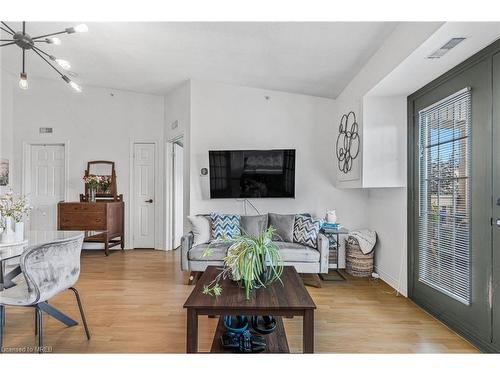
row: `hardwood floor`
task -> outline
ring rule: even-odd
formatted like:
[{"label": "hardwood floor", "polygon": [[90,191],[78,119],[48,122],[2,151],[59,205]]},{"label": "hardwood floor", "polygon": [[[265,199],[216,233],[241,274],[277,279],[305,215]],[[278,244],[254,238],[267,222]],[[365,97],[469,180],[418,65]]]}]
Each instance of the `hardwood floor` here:
[{"label": "hardwood floor", "polygon": [[[91,353],[184,353],[186,318],[182,305],[193,287],[186,284],[188,275],[180,271],[179,251],[167,252],[151,250],[135,250],[126,252],[114,251],[106,258],[102,252],[89,251],[82,253],[82,272],[77,286],[82,298],[92,336],[90,341],[86,340],[82,325],[66,328],[52,318],[44,317],[44,331],[45,345],[51,346],[54,352]],[[323,282],[323,288],[307,287],[317,306],[315,318],[315,352],[342,353],[417,353],[426,352],[455,353],[478,352],[474,347],[404,297],[396,297],[391,288],[381,281],[349,278],[347,282]],[[7,307],[4,347],[29,347],[35,345],[33,309]],[[302,322],[300,316],[292,319],[284,319],[289,345],[292,353],[301,352]],[[218,320],[202,317],[199,326],[199,351],[209,351]],[[72,293],[68,291],[49,302],[80,322],[77,306]]]}]

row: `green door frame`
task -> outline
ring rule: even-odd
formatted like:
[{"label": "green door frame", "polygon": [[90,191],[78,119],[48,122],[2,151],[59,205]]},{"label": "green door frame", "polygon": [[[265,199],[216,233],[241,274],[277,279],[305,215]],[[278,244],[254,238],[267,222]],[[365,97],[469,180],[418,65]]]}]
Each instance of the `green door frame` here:
[{"label": "green door frame", "polygon": [[407,246],[408,266],[408,297],[425,310],[467,339],[484,352],[500,352],[500,347],[496,347],[489,342],[487,342],[477,337],[472,333],[462,329],[456,322],[450,321],[433,310],[430,306],[426,306],[420,303],[413,298],[415,266],[414,261],[414,254],[419,250],[415,248],[416,241],[415,222],[415,216],[417,207],[415,205],[417,191],[414,189],[416,180],[416,174],[418,167],[418,163],[415,152],[415,141],[418,140],[418,131],[416,124],[415,101],[420,97],[428,93],[467,70],[486,59],[493,59],[493,55],[500,53],[500,39],[493,43],[423,87],[412,94],[408,98],[408,129],[407,158],[408,162],[407,175],[407,224],[408,242]]}]

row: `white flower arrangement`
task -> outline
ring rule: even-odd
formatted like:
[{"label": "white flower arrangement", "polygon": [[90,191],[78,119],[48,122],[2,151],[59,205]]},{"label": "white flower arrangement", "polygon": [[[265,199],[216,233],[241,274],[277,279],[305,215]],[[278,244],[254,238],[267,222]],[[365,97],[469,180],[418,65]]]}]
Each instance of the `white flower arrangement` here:
[{"label": "white flower arrangement", "polygon": [[0,197],[0,217],[12,217],[15,222],[22,222],[23,218],[30,212],[32,208],[29,204],[27,197],[25,196],[15,194],[13,191],[9,191],[4,195]]}]

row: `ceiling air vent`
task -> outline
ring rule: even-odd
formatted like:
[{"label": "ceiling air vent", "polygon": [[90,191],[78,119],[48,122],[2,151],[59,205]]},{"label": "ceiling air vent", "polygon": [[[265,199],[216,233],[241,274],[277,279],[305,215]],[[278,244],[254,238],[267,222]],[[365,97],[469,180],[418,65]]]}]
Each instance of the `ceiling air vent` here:
[{"label": "ceiling air vent", "polygon": [[53,128],[51,127],[40,127],[39,129],[39,133],[42,134],[52,134],[53,132]]},{"label": "ceiling air vent", "polygon": [[464,40],[467,38],[459,37],[461,38],[453,38],[451,39],[441,47],[426,58],[433,59],[440,58],[453,48],[455,47]]}]

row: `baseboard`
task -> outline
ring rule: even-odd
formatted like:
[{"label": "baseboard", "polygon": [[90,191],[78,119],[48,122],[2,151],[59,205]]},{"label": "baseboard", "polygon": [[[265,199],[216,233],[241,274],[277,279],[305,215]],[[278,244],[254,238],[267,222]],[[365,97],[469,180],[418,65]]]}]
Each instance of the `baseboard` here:
[{"label": "baseboard", "polygon": [[399,285],[399,281],[389,274],[385,272],[381,269],[375,265],[374,270],[374,271],[379,274],[381,280],[385,282],[405,297],[408,297],[407,290],[403,290]]}]

